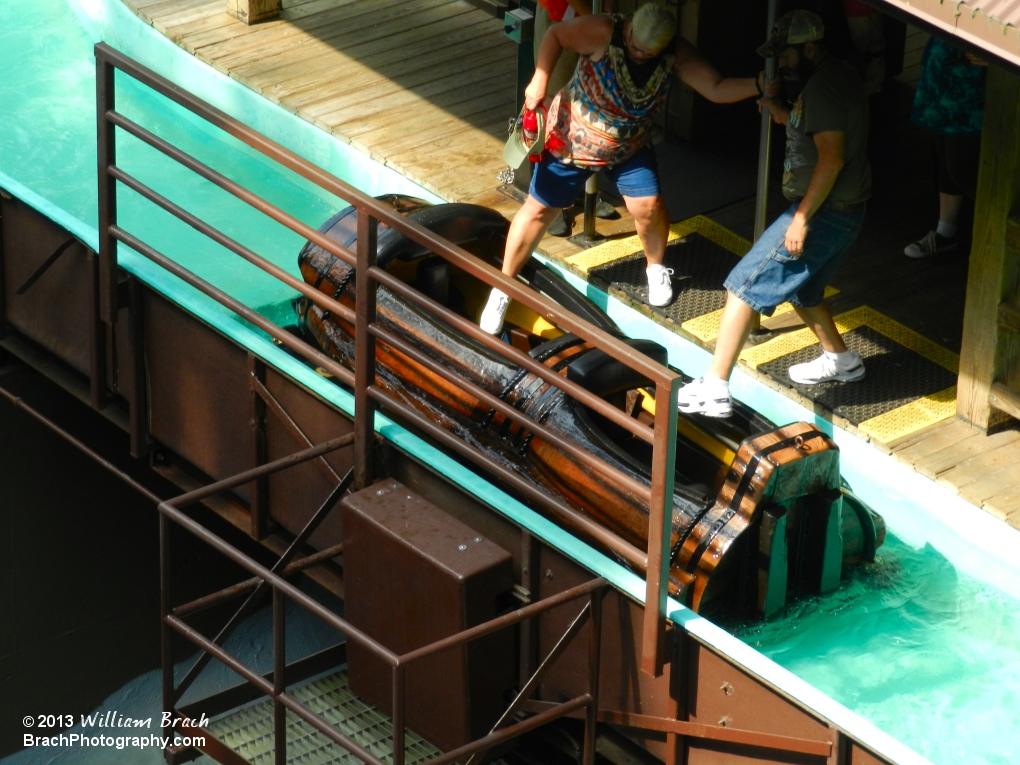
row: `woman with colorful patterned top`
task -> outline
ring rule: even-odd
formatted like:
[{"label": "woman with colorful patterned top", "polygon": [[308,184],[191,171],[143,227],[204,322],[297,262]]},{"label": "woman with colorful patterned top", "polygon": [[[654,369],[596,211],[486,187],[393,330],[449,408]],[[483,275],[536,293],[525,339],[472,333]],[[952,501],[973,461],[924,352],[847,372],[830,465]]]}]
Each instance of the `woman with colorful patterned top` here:
[{"label": "woman with colorful patterned top", "polygon": [[[549,77],[563,50],[575,51],[581,56],[572,79],[550,103],[545,156],[534,168],[529,195],[509,229],[502,270],[507,276],[515,277],[562,208],[569,206],[590,173],[603,169],[617,186],[632,217],[647,259],[648,301],[653,306],[666,306],[673,298],[670,271],[663,266],[669,221],[660,193],[654,152],[649,141],[653,117],[665,101],[674,75],[710,101],[728,103],[761,95],[763,78],[725,78],[689,44],[674,37],[676,22],[672,12],[656,4],[645,5],[632,16],[592,14],[554,25],[543,38],[534,77],[525,91],[525,108],[536,109],[546,100]],[[501,291],[493,288],[479,321],[482,330],[499,335],[510,298]]]}]

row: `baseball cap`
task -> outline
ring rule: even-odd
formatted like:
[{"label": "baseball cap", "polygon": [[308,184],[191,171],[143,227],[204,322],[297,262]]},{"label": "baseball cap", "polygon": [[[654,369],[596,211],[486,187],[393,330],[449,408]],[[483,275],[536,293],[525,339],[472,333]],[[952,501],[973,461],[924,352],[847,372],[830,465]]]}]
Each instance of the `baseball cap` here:
[{"label": "baseball cap", "polygon": [[790,46],[824,39],[824,25],[822,19],[817,15],[807,10],[795,10],[786,14],[777,20],[767,41],[757,49],[758,54],[764,57],[771,57],[779,55],[783,50]]}]

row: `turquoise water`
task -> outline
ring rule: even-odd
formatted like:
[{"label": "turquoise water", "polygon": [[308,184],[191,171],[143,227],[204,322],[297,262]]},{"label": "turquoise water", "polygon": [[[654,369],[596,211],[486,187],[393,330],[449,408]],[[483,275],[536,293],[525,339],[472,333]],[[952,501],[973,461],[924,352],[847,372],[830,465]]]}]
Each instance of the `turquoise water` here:
[{"label": "turquoise water", "polygon": [[[92,39],[82,30],[74,14],[62,0],[35,0],[31,3],[0,3],[0,64],[5,72],[18,72],[0,81],[0,129],[3,135],[3,171],[76,218],[95,227],[97,219],[95,132],[95,69]],[[274,164],[241,143],[207,125],[179,107],[117,73],[117,110],[315,228],[345,204]],[[144,183],[269,260],[297,275],[296,254],[304,240],[131,136],[121,133],[118,138],[118,165]],[[175,259],[203,278],[274,319],[290,322],[288,301],[293,291],[119,184],[118,199],[121,226],[164,253],[172,253]]]},{"label": "turquoise water", "polygon": [[890,535],[873,566],[857,568],[835,594],[798,603],[769,624],[725,625],[749,645],[940,765],[967,763],[1014,764],[1020,761],[1020,603],[959,572],[931,545],[916,550]]},{"label": "turquoise water", "polygon": [[[834,595],[800,604],[769,625],[734,626],[739,636],[767,656],[938,764],[1020,762],[1020,638],[1020,611],[1017,601],[960,573],[931,547],[916,549],[891,536],[876,566],[860,570]],[[0,63],[8,74],[0,80],[0,171],[89,226],[96,226],[93,44],[64,0],[34,0],[29,3],[0,2]],[[314,227],[330,216],[339,203],[310,184],[284,173],[236,141],[221,135],[160,98],[123,79],[118,81],[118,108]],[[131,139],[120,141],[120,163],[125,169],[295,275],[300,238]],[[122,224],[218,286],[277,321],[288,323],[291,291],[126,191],[121,191]],[[373,194],[378,178],[368,174],[345,179]]]}]

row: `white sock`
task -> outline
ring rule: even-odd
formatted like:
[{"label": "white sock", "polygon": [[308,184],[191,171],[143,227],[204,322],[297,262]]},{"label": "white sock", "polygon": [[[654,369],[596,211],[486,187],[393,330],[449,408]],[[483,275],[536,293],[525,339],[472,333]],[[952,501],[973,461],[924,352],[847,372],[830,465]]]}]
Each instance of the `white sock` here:
[{"label": "white sock", "polygon": [[728,391],[728,381],[717,377],[708,373],[706,373],[703,378],[704,384],[710,388],[714,388]]},{"label": "white sock", "polygon": [[848,350],[840,353],[826,351],[822,350],[825,356],[835,361],[837,368],[848,368],[854,365],[855,361],[853,352]]},{"label": "white sock", "polygon": [[497,288],[493,287],[490,292],[489,299],[488,297],[487,305],[495,305],[498,301],[499,298],[508,298],[508,295]]},{"label": "white sock", "polygon": [[958,229],[957,223],[951,223],[940,220],[937,226],[936,233],[947,238],[954,238]]}]

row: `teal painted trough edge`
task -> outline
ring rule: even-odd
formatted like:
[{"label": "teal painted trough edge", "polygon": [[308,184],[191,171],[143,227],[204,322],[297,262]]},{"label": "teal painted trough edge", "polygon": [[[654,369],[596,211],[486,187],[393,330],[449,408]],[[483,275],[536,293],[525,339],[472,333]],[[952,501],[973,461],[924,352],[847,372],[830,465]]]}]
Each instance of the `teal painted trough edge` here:
[{"label": "teal painted trough edge", "polygon": [[[274,104],[183,51],[116,0],[67,0],[95,41],[101,39],[327,170],[338,174],[340,167],[367,177],[382,178],[369,193],[406,192],[435,201],[442,200],[314,126]],[[381,435],[516,523],[639,602],[644,602],[644,580],[558,527],[386,417],[377,414],[375,428]],[[670,598],[668,605],[669,618],[713,649],[828,720],[885,757],[903,765],[921,765],[930,761],[710,622]],[[351,415],[354,397],[296,360],[198,294],[169,285],[161,269],[126,248],[121,248],[120,265],[192,314],[252,352],[307,389]],[[670,363],[687,371],[704,369],[709,355],[614,299],[566,273],[576,286],[604,306],[629,334],[657,339],[670,349]],[[734,380],[734,394],[778,422],[814,417],[794,402],[738,373]],[[97,229],[69,215],[23,185],[0,172],[0,186],[69,231],[91,247],[98,248]],[[852,435],[838,431],[832,435],[844,450],[865,459],[868,446]],[[1011,545],[1002,538],[1003,523],[996,521],[996,556],[1004,556]],[[910,521],[907,513],[891,525],[902,539],[912,540],[899,526]],[[832,424],[820,420],[817,424],[831,434]]]}]

